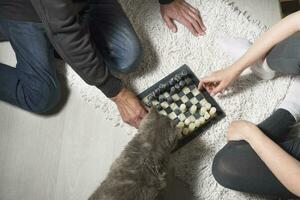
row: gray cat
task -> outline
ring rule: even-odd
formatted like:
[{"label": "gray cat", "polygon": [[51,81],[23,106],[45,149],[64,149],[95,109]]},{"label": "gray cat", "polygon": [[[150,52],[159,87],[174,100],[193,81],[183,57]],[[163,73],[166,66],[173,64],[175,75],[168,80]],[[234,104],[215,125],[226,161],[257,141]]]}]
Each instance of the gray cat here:
[{"label": "gray cat", "polygon": [[176,136],[180,130],[176,128],[176,124],[164,116],[160,115],[152,108],[148,115],[143,120],[137,134],[129,143],[119,157],[113,164],[107,177],[89,199],[90,200],[156,200],[159,194],[166,185],[166,175],[168,162],[171,150],[173,149],[177,141]]}]

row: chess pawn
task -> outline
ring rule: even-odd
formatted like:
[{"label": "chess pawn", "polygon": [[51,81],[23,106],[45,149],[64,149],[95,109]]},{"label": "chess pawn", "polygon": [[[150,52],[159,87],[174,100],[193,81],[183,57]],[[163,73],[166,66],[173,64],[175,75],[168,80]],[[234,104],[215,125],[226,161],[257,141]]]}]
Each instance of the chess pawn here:
[{"label": "chess pawn", "polygon": [[184,69],[181,73],[181,78],[185,78],[188,74],[189,73],[185,70]]},{"label": "chess pawn", "polygon": [[187,135],[189,134],[189,128],[185,128],[182,130],[182,134],[186,136]]},{"label": "chess pawn", "polygon": [[205,123],[206,121],[204,117],[200,117],[199,119],[200,125],[206,124]]},{"label": "chess pawn", "polygon": [[188,117],[186,120],[185,118],[184,124],[188,126],[191,122],[191,121]]},{"label": "chess pawn", "polygon": [[179,85],[182,89],[185,85],[185,81],[182,80],[179,82]]},{"label": "chess pawn", "polygon": [[201,126],[201,122],[200,119],[196,119],[198,120],[195,120],[195,125],[197,128]]},{"label": "chess pawn", "polygon": [[178,93],[181,89],[181,88],[179,84],[175,84],[175,88]]},{"label": "chess pawn", "polygon": [[192,79],[191,78],[187,78],[186,77],[185,82],[187,86],[191,84],[192,83]]},{"label": "chess pawn", "polygon": [[173,87],[171,87],[170,91],[170,95],[174,95],[176,93],[176,89],[173,85]]},{"label": "chess pawn", "polygon": [[200,102],[201,107],[202,106],[203,106],[207,105],[205,104],[208,103],[206,99],[202,99]]},{"label": "chess pawn", "polygon": [[184,129],[184,123],[180,121],[177,125],[177,127],[182,129],[183,127]]},{"label": "chess pawn", "polygon": [[196,105],[192,105],[190,108],[190,113],[193,114],[197,111],[197,106]]},{"label": "chess pawn", "polygon": [[186,111],[186,109],[187,109],[185,104],[181,104],[180,107],[180,109],[182,113]]},{"label": "chess pawn", "polygon": [[157,104],[156,107],[157,110],[160,111],[163,109],[161,105],[159,104]]},{"label": "chess pawn", "polygon": [[209,114],[213,117],[216,115],[216,111],[217,111],[215,107],[211,107],[210,112],[209,110]]},{"label": "chess pawn", "polygon": [[207,121],[210,117],[210,114],[206,111],[204,115],[204,117]]},{"label": "chess pawn", "polygon": [[201,107],[200,112],[200,113],[203,117],[204,115],[207,111],[206,107]]},{"label": "chess pawn", "polygon": [[170,104],[174,103],[173,102],[173,98],[170,96],[167,97],[167,102]]},{"label": "chess pawn", "polygon": [[174,78],[171,78],[168,82],[170,86],[172,86],[176,83],[175,82]]},{"label": "chess pawn", "polygon": [[182,139],[183,136],[181,132],[178,132],[177,135],[176,135],[178,140]]},{"label": "chess pawn", "polygon": [[207,102],[205,105],[205,108],[208,110],[212,107],[210,103]]},{"label": "chess pawn", "polygon": [[196,127],[195,123],[190,123],[188,129],[189,127],[189,132],[193,132],[194,131]]},{"label": "chess pawn", "polygon": [[159,98],[158,99],[160,103],[164,102],[165,98],[163,95],[159,95]]},{"label": "chess pawn", "polygon": [[174,77],[174,79],[177,83],[178,82],[181,80],[181,76],[178,74],[177,73]]}]

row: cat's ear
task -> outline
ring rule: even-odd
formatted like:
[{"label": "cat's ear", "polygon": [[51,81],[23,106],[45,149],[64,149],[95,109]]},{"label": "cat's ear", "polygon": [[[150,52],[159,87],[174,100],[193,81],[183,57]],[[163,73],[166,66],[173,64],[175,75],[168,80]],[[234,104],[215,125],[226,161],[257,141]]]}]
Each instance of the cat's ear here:
[{"label": "cat's ear", "polygon": [[156,108],[155,107],[154,105],[149,111],[148,113],[141,122],[140,128],[146,126],[146,124],[151,123],[154,121],[152,120],[157,120],[159,116],[159,113],[158,113]]},{"label": "cat's ear", "polygon": [[159,115],[159,114],[155,106],[154,106],[152,107],[151,107],[148,113],[145,118],[148,118],[146,119],[151,120],[158,119]]},{"label": "cat's ear", "polygon": [[159,114],[155,106],[152,106],[149,112],[151,114],[154,116],[159,116]]}]

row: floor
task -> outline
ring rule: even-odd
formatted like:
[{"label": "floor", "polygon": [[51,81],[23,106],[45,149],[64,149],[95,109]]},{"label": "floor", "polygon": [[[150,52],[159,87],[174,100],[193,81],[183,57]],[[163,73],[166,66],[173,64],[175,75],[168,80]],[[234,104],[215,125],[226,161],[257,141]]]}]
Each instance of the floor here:
[{"label": "floor", "polygon": [[[126,144],[130,137],[123,133],[121,128],[113,127],[113,124],[105,120],[103,115],[91,105],[83,101],[78,91],[72,88],[69,92],[69,96],[64,105],[58,113],[46,116],[35,115],[19,109],[2,102],[0,104],[0,200],[14,200],[18,199],[27,200],[78,200],[86,199],[105,176],[111,163]],[[280,12],[278,0],[235,0],[237,6],[242,10],[247,10],[252,17],[258,19],[264,24],[271,25],[280,19]],[[14,54],[8,43],[0,43],[0,61],[4,63],[14,65],[15,61]]]}]

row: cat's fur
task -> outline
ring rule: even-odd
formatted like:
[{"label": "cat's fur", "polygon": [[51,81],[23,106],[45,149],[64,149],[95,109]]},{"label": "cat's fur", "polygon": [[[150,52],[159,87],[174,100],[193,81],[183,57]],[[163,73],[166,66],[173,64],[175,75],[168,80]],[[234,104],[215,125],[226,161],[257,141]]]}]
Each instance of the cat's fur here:
[{"label": "cat's fur", "polygon": [[129,143],[119,157],[113,164],[107,177],[89,199],[90,200],[155,200],[160,192],[166,185],[166,176],[167,166],[171,151],[176,143],[176,136],[179,130],[173,122],[166,117],[159,114],[152,108],[148,115],[143,120],[137,134]]}]

